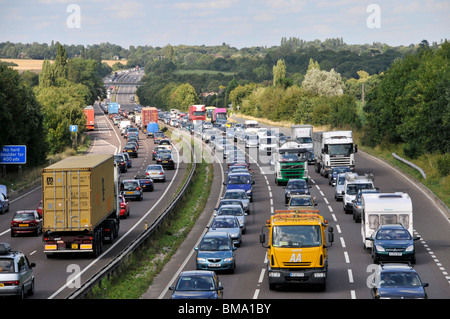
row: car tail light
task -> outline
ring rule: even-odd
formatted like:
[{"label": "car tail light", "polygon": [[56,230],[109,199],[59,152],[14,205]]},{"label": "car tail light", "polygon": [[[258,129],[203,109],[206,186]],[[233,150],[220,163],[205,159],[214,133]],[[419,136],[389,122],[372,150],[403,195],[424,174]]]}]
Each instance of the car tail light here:
[{"label": "car tail light", "polygon": [[140,190],[141,188],[140,187],[136,187],[136,190]]},{"label": "car tail light", "polygon": [[1,283],[5,286],[18,286],[20,285],[20,281],[14,280],[16,281],[4,281],[0,282]]},{"label": "car tail light", "polygon": [[163,172],[161,172],[160,175],[163,175]]}]

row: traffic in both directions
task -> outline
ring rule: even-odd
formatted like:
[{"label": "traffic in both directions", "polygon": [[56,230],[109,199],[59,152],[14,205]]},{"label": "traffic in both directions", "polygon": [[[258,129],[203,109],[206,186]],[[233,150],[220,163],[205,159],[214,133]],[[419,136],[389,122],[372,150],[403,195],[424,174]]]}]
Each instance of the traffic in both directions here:
[{"label": "traffic in both directions", "polygon": [[[446,271],[450,266],[450,255],[447,248],[449,229],[448,212],[438,204],[438,200],[408,176],[384,162],[354,147],[353,151],[355,164],[353,172],[341,173],[347,183],[347,190],[336,192],[336,188],[320,167],[316,168],[313,161],[307,153],[302,153],[306,164],[301,179],[307,180],[310,197],[314,203],[306,212],[302,207],[286,206],[286,184],[275,177],[274,153],[286,137],[292,135],[291,128],[275,127],[257,123],[261,136],[256,140],[263,141],[268,130],[272,130],[278,143],[268,156],[266,149],[250,146],[246,137],[246,120],[234,117],[223,126],[216,125],[216,133],[208,133],[210,127],[198,129],[173,110],[164,120],[187,134],[191,133],[195,140],[216,155],[214,189],[221,187],[219,197],[211,198],[197,227],[164,272],[155,281],[143,298],[172,298],[177,290],[177,283],[184,271],[207,269],[200,265],[198,252],[203,238],[213,225],[214,214],[229,186],[227,179],[232,173],[228,171],[231,160],[223,159],[223,149],[219,150],[222,138],[229,139],[229,148],[245,154],[245,160],[249,165],[252,184],[251,191],[250,213],[246,217],[246,229],[234,254],[234,269],[220,270],[221,265],[218,258],[211,262],[210,271],[216,267],[222,290],[220,297],[227,299],[290,299],[295,298],[318,299],[356,299],[385,298],[422,298],[445,299],[450,296],[450,277]],[[321,268],[319,260],[316,265],[323,274],[317,275],[318,279],[326,277],[325,283],[316,281],[320,285],[308,285],[309,275],[307,267],[299,266],[302,262],[308,262],[307,247],[302,247],[299,238],[286,256],[274,250],[268,259],[268,246],[276,244],[270,241],[267,224],[271,217],[278,214],[285,214],[279,218],[284,223],[289,222],[287,214],[292,214],[295,208],[296,213],[322,216],[327,228],[321,238],[326,247],[326,252],[319,249],[326,257],[327,269]],[[373,232],[386,224],[407,229],[411,225],[409,245],[392,249],[393,241],[385,243],[387,260],[378,263],[368,239],[372,234],[362,234],[365,225],[371,226]],[[369,198],[376,196],[379,200],[377,204],[384,214],[360,220],[355,215],[358,209],[351,196],[352,186],[356,191],[360,186],[369,211]],[[392,270],[385,266],[386,262],[397,267],[397,277],[403,279],[403,285],[388,289],[391,296],[376,284],[383,281],[384,271]],[[382,200],[411,202],[412,211],[393,214],[395,207],[381,208]],[[282,283],[268,276],[279,276],[270,264],[274,265],[276,260],[290,265],[280,272],[289,272]],[[407,280],[412,276],[419,278],[406,290]],[[408,204],[401,204],[402,209],[408,210]],[[332,235],[328,235],[328,229],[332,230]],[[261,233],[265,238],[261,243]],[[303,195],[291,195],[299,198]]]},{"label": "traffic in both directions", "polygon": [[[9,211],[0,216],[0,242],[8,242],[11,251],[19,251],[27,257],[30,263],[36,264],[32,269],[34,277],[34,293],[30,296],[23,296],[34,299],[62,299],[66,298],[83,283],[97,273],[135,239],[143,233],[147,224],[151,224],[167,207],[176,191],[180,186],[186,171],[186,166],[182,162],[173,169],[165,169],[165,182],[154,181],[152,190],[142,192],[142,200],[136,200],[129,198],[121,198],[122,208],[126,212],[120,219],[119,233],[112,243],[103,243],[102,250],[97,257],[77,253],[59,254],[52,255],[44,253],[43,234],[18,234],[13,237],[11,231],[11,221],[16,211],[29,210],[37,210],[42,198],[42,190],[40,181],[36,181],[36,186],[15,197],[9,197]],[[91,140],[91,145],[84,156],[111,155],[122,153],[126,144],[126,140],[118,127],[97,103],[93,106],[95,114],[95,129],[89,133]],[[139,144],[138,157],[131,157],[132,165],[119,175],[121,181],[128,180],[135,180],[135,176],[146,175],[147,167],[157,162],[151,158],[155,145],[153,139],[147,138],[143,131],[138,130]],[[121,103],[123,97],[127,96],[127,101],[124,105],[123,110],[134,110],[136,104],[130,101],[130,96],[135,88],[125,87],[128,94],[117,94],[117,100]],[[121,81],[135,82],[141,76],[135,71],[121,75]],[[172,145],[172,154],[177,160],[178,152],[178,145]],[[0,259],[7,257],[5,253]],[[27,285],[26,291],[31,292]],[[129,196],[124,192],[124,197]],[[50,245],[46,248],[52,249]]]}]

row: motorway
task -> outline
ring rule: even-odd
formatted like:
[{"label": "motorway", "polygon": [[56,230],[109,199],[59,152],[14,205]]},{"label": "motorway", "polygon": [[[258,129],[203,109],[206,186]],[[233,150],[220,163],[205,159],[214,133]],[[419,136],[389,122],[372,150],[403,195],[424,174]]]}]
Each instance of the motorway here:
[{"label": "motorway", "polygon": [[[29,209],[36,209],[41,198],[41,189],[40,185],[28,190],[14,198],[10,198],[10,212],[0,216],[0,242],[9,242],[14,250],[19,250],[26,254],[31,262],[37,263],[33,269],[35,277],[35,294],[26,298],[35,299],[63,299],[68,297],[74,290],[77,284],[81,284],[95,274],[117,255],[145,230],[145,221],[150,225],[168,205],[181,183],[186,172],[186,166],[182,162],[177,169],[166,171],[166,182],[162,183],[156,182],[154,192],[145,192],[143,201],[130,201],[131,212],[129,218],[121,219],[119,237],[111,244],[104,244],[102,253],[97,259],[78,255],[67,255],[49,258],[43,253],[43,246],[42,235],[10,237],[10,225],[13,214],[16,210]],[[95,105],[95,130],[89,133],[92,140],[91,146],[87,152],[89,154],[113,154],[119,151],[124,145],[124,139],[120,134],[119,130],[103,112],[98,105]],[[132,158],[132,166],[127,173],[121,174],[121,179],[132,178],[139,173],[144,173],[147,165],[153,163],[151,156],[154,147],[153,142],[141,133],[141,140],[138,158]],[[119,91],[124,90],[126,94],[117,94],[118,102],[127,109],[135,106],[129,102],[129,93],[136,88],[123,86]],[[131,73],[124,76],[123,81],[136,81],[136,73]]]},{"label": "motorway", "polygon": [[[255,149],[251,149],[249,155],[252,168],[255,172],[254,201],[251,205],[251,214],[247,216],[248,224],[242,246],[237,249],[237,267],[234,274],[218,274],[224,285],[224,299],[371,299],[370,291],[366,284],[369,274],[366,269],[372,262],[370,252],[363,249],[359,224],[354,222],[351,214],[344,214],[341,202],[335,201],[332,187],[328,185],[328,181],[314,172],[313,166],[309,166],[311,193],[316,197],[317,207],[334,229],[335,241],[329,251],[329,269],[326,292],[319,292],[305,287],[288,287],[272,291],[268,287],[266,275],[266,251],[259,242],[259,233],[273,210],[284,209],[284,189],[274,183],[272,169],[266,156],[260,156]],[[79,271],[81,283],[89,278],[119,253],[144,230],[146,219],[149,223],[165,208],[177,189],[186,170],[185,163],[180,162],[177,170],[167,172],[169,177],[165,183],[156,183],[154,193],[145,193],[143,202],[131,202],[131,216],[127,219],[122,219],[119,237],[113,244],[104,246],[104,253],[97,259],[75,256],[47,259],[43,252],[43,244],[40,237],[10,237],[9,228],[13,211],[21,209],[35,209],[41,198],[40,187],[35,187],[15,198],[10,199],[10,212],[0,217],[0,241],[10,242],[13,248],[23,251],[37,265],[34,271],[36,278],[35,294],[30,299],[64,299],[74,290],[66,282]],[[425,192],[415,183],[395,169],[381,161],[360,151],[356,154],[357,166],[356,171],[360,174],[371,172],[375,175],[375,184],[383,192],[403,191],[410,195],[413,200],[415,233],[422,237],[416,244],[417,263],[414,267],[423,281],[429,283],[427,290],[430,299],[450,299],[450,223],[445,211]],[[168,288],[182,270],[195,269],[195,255],[193,250],[211,219],[213,210],[224,190],[222,184],[226,164],[219,162],[213,164],[215,177],[207,206],[188,238],[141,299],[167,299],[171,297]],[[87,153],[94,154],[116,153],[125,143],[117,129],[96,105],[96,130],[91,133],[92,145]],[[133,158],[133,167],[122,178],[131,177],[142,171],[150,161],[149,157],[154,144],[143,136],[138,158]],[[136,89],[131,86],[121,86],[118,90],[117,98],[122,107],[133,108],[134,104],[130,103],[129,96]],[[133,72],[122,76],[121,80],[134,83],[139,75]],[[288,128],[278,128],[288,136]]]},{"label": "motorway", "polygon": [[[372,263],[370,250],[364,250],[360,230],[361,224],[353,221],[352,214],[344,214],[342,202],[334,199],[334,188],[328,185],[328,180],[315,173],[313,165],[309,165],[311,192],[318,204],[317,208],[334,229],[335,239],[332,247],[328,250],[329,256],[327,287],[326,292],[318,292],[307,287],[290,286],[271,291],[268,287],[266,271],[266,251],[259,242],[259,235],[273,210],[284,209],[284,188],[275,184],[273,176],[274,172],[270,166],[268,156],[259,156],[257,149],[250,149],[249,157],[254,174],[254,201],[251,205],[251,214],[247,216],[247,231],[243,238],[243,243],[236,253],[237,266],[234,274],[219,274],[224,290],[224,299],[290,299],[294,298],[311,299],[371,299],[371,294],[366,282],[372,272],[367,269]],[[415,235],[422,237],[416,244],[416,255],[417,261],[414,267],[423,281],[429,283],[427,290],[429,299],[450,299],[450,277],[448,273],[450,269],[450,223],[448,212],[441,208],[431,196],[402,173],[380,160],[360,151],[356,154],[357,166],[356,172],[362,174],[372,172],[375,176],[375,185],[383,192],[405,192],[409,194],[413,203]],[[226,164],[215,163],[214,168],[215,178],[210,200],[198,224],[189,237],[142,298],[147,299],[165,299],[170,298],[169,286],[173,284],[180,271],[195,269],[195,258],[194,249],[205,230],[206,225],[210,222],[214,207],[223,191],[221,187]],[[290,135],[289,129],[279,127],[280,132]]]}]

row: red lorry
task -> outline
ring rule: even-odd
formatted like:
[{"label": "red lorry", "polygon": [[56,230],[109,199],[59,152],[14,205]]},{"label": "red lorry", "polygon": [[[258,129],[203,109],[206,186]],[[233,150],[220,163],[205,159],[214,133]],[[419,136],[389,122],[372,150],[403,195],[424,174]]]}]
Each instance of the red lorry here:
[{"label": "red lorry", "polygon": [[87,121],[86,122],[86,130],[94,130],[95,128],[94,114],[94,110],[93,106],[88,106],[84,108],[84,113],[86,117]]},{"label": "red lorry", "polygon": [[146,129],[148,124],[151,123],[157,123],[158,121],[158,111],[156,107],[142,107],[141,115],[142,127]]},{"label": "red lorry", "polygon": [[192,105],[190,106],[189,107],[189,121],[193,122],[191,123],[195,123],[198,121],[205,121],[206,117],[206,106],[204,105]]}]

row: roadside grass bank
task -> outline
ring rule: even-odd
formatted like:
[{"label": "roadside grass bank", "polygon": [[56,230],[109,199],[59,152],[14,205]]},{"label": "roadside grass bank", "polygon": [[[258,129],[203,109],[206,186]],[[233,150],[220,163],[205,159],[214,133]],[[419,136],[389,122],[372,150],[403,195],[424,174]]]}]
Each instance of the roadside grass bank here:
[{"label": "roadside grass bank", "polygon": [[[100,284],[93,288],[89,294],[85,296],[85,299],[139,299],[148,289],[151,285],[154,279],[177,250],[186,238],[194,226],[197,219],[203,211],[209,196],[213,178],[213,166],[210,161],[203,159],[201,163],[197,163],[195,171],[190,185],[181,200],[174,209],[174,213],[165,221],[163,226],[158,229],[141,247],[132,254],[109,279],[104,279]],[[188,168],[186,176],[189,174],[190,168]]]},{"label": "roadside grass bank", "polygon": [[[373,156],[381,159],[387,162],[394,167],[396,167],[426,187],[449,208],[450,206],[450,154],[426,154],[421,156],[416,159],[410,159],[404,153],[402,144],[391,144],[383,143],[375,147],[369,147],[362,145],[361,141],[362,137],[362,131],[349,128],[341,128],[352,130],[355,143],[358,144],[358,149]],[[288,128],[295,123],[285,122],[276,122],[261,118],[257,118],[241,114],[234,114],[234,116],[245,119],[255,120],[267,125],[280,126]],[[427,177],[426,179],[416,170],[393,157],[391,153],[395,153],[399,156],[413,163],[424,170]],[[324,131],[331,129],[326,126],[322,126],[318,127],[314,126],[314,131]]]}]

